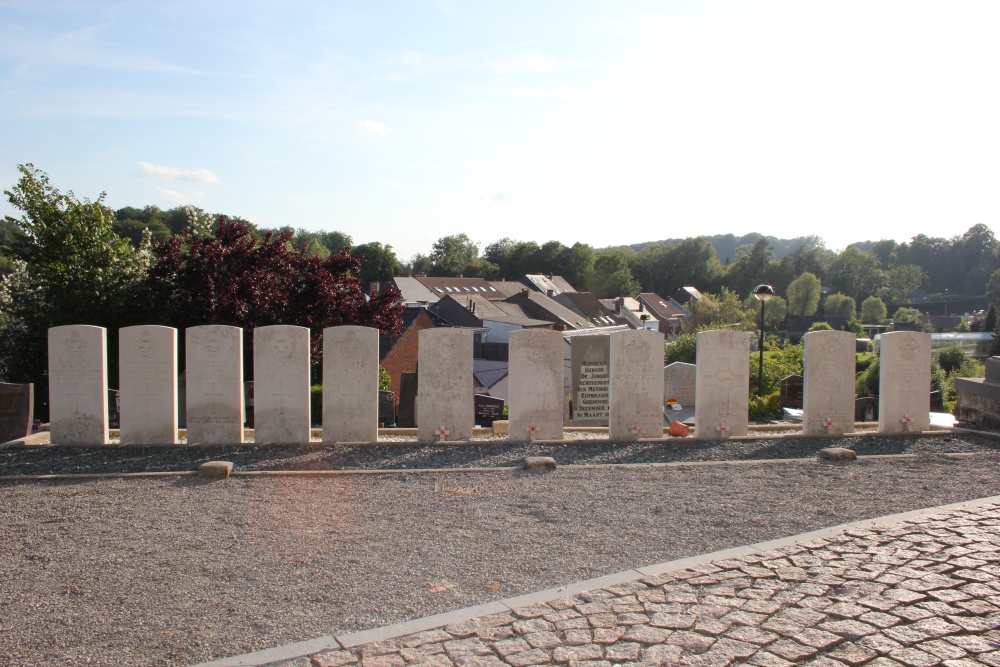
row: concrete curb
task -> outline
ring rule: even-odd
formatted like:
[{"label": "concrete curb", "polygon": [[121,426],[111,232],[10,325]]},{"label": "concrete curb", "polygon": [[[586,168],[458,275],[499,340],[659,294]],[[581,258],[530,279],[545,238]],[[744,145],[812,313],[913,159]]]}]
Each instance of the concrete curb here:
[{"label": "concrete curb", "polygon": [[[266,650],[198,664],[192,667],[264,667],[304,657],[323,650],[354,647],[371,642],[392,639],[486,616],[571,596],[575,594],[703,565],[712,562],[756,554],[794,545],[838,536],[849,530],[863,530],[918,520],[935,514],[996,504],[1000,504],[1000,495],[982,498],[847,523],[786,537],[679,559],[576,582],[558,587],[368,630],[331,636],[327,635],[316,639]],[[332,641],[333,645],[312,650],[314,644]]]},{"label": "concrete curb", "polygon": [[[407,469],[357,469],[335,470],[233,471],[229,477],[324,477],[409,474],[491,473],[496,472],[526,472],[522,466],[500,466],[496,467],[474,467]],[[556,470],[602,469],[609,468],[677,468],[731,465],[755,465],[805,463],[814,462],[825,465],[854,462],[840,462],[818,461],[815,456],[810,458],[667,462],[575,464],[557,465]],[[198,471],[168,471],[164,472],[122,473],[80,473],[0,476],[0,482],[82,481],[87,479],[148,478],[198,476]],[[932,454],[896,454],[892,455],[859,455],[855,461],[878,460],[909,460],[921,458]],[[977,452],[947,452],[933,455],[951,458],[962,458],[972,456]]]}]

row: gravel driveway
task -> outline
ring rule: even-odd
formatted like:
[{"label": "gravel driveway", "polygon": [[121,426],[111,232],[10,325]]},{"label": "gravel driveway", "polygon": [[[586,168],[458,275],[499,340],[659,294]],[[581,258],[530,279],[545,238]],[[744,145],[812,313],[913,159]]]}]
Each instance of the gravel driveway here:
[{"label": "gravel driveway", "polygon": [[[839,523],[1000,493],[1000,454],[964,436],[951,444],[980,451],[961,459],[929,454],[912,459],[873,460],[837,465],[805,462],[681,467],[561,469],[544,475],[518,472],[422,473],[313,478],[233,478],[221,481],[172,478],[0,484],[0,665],[184,665],[333,633],[370,628],[681,557],[776,538]],[[912,447],[923,439],[900,438]]]}]

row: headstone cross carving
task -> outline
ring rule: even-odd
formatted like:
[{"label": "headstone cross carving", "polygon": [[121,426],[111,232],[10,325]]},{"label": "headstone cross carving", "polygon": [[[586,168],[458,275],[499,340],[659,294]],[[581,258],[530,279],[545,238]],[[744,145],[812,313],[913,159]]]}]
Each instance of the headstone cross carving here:
[{"label": "headstone cross carving", "polygon": [[640,438],[644,436],[646,431],[642,428],[638,426],[635,426],[631,429],[633,434]]},{"label": "headstone cross carving", "polygon": [[826,417],[823,423],[824,428],[828,430],[832,429],[834,425],[834,421],[833,421],[832,417]]},{"label": "headstone cross carving", "polygon": [[538,427],[534,424],[531,424],[525,428],[529,436],[529,440],[532,440],[538,431]]},{"label": "headstone cross carving", "polygon": [[444,441],[445,437],[450,434],[448,430],[447,431],[444,425],[442,425],[434,432],[439,438],[440,441]]},{"label": "headstone cross carving", "polygon": [[909,431],[911,427],[913,421],[912,417],[908,414],[904,414],[901,420],[906,430]]},{"label": "headstone cross carving", "polygon": [[728,428],[725,423],[720,423],[716,429],[722,437],[727,437],[729,433],[728,432]]}]

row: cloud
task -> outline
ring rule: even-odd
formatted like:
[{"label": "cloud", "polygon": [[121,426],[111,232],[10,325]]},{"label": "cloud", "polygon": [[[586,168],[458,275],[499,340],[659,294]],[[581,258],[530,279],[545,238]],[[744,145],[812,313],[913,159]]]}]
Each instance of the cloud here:
[{"label": "cloud", "polygon": [[200,191],[195,190],[185,193],[157,186],[156,189],[162,196],[166,200],[172,203],[179,204],[192,204],[201,203],[205,197],[205,193]]},{"label": "cloud", "polygon": [[356,134],[370,136],[386,136],[392,134],[392,129],[386,126],[371,120],[355,121],[354,128]]},{"label": "cloud", "polygon": [[488,198],[495,203],[504,203],[510,200],[508,196],[505,192],[496,192]]},{"label": "cloud", "polygon": [[217,184],[221,181],[216,175],[204,168],[199,168],[192,170],[185,170],[152,164],[144,161],[139,161],[138,175],[142,177],[165,181],[192,182],[210,184]]}]

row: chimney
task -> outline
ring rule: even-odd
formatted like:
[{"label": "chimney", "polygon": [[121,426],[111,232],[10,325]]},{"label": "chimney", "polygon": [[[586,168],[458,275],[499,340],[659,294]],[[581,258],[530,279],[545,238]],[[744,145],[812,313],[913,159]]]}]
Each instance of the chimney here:
[{"label": "chimney", "polygon": [[523,288],[520,293],[521,296],[523,297],[527,297],[529,292],[529,289],[527,288]]},{"label": "chimney", "polygon": [[547,289],[546,291],[546,295],[549,297],[553,297],[554,295],[554,290],[552,289]]},{"label": "chimney", "polygon": [[620,296],[615,303],[615,312],[620,314],[624,306],[624,297]]}]

